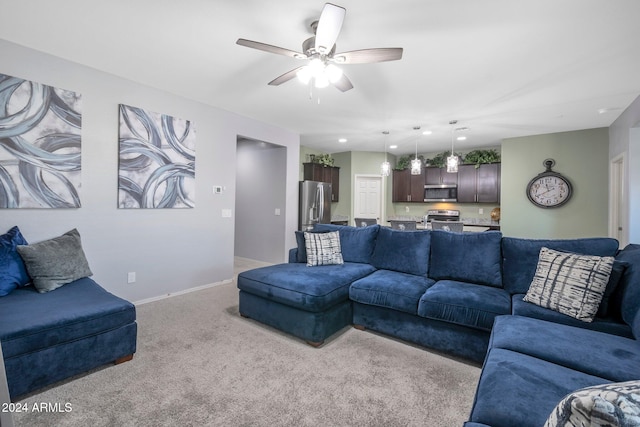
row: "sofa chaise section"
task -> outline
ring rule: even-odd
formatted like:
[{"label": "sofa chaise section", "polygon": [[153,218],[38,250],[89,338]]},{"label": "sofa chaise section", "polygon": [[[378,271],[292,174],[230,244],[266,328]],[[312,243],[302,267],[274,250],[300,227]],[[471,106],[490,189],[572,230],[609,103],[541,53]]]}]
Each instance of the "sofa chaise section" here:
[{"label": "sofa chaise section", "polygon": [[328,224],[318,224],[313,232],[324,233],[342,230],[339,234],[343,264],[312,266],[307,265],[307,257],[305,247],[304,233],[296,232],[298,247],[291,250],[289,254],[289,263],[274,265],[243,272],[238,275],[237,286],[239,290],[239,310],[241,315],[255,320],[303,339],[313,346],[320,346],[329,336],[352,323],[352,304],[349,298],[349,286],[355,281],[372,273],[375,269],[370,262],[379,226],[338,228]]},{"label": "sofa chaise section", "polygon": [[349,287],[352,282],[373,272],[374,268],[368,264],[354,263],[310,267],[303,263],[288,263],[264,267],[240,273],[237,282],[239,290],[239,310],[241,315],[255,320],[303,339],[312,345],[317,346],[323,343],[326,338],[351,323],[352,317],[351,303],[348,297]]}]

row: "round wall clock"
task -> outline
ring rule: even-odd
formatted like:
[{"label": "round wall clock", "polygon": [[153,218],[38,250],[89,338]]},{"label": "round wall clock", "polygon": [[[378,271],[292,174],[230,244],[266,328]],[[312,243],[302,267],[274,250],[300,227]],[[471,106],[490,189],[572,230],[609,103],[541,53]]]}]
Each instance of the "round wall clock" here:
[{"label": "round wall clock", "polygon": [[560,173],[552,171],[552,167],[556,164],[553,159],[547,159],[542,163],[546,170],[533,178],[528,184],[526,188],[527,198],[535,205],[544,208],[551,208],[561,206],[568,202],[572,195],[572,186],[569,180]]}]

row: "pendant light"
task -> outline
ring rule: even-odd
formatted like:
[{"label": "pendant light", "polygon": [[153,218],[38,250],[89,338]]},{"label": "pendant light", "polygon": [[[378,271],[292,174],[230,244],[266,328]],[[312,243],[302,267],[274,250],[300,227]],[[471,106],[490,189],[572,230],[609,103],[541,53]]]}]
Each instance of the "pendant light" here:
[{"label": "pendant light", "polygon": [[455,155],[454,150],[454,127],[457,123],[457,120],[453,120],[448,123],[451,125],[451,155],[446,158],[447,162],[447,173],[458,173],[458,165],[459,161],[458,156]]},{"label": "pendant light", "polygon": [[[420,175],[422,172],[422,162],[419,158],[418,160],[417,149],[418,139],[416,136],[415,149],[415,157],[411,162],[411,175]],[[416,126],[412,129],[416,130],[419,130],[421,126]]]},{"label": "pendant light", "polygon": [[390,175],[391,168],[390,164],[387,160],[387,136],[389,132],[390,131],[386,130],[382,132],[384,136],[384,146],[385,160],[382,162],[381,167],[381,174],[384,178],[385,177]]}]

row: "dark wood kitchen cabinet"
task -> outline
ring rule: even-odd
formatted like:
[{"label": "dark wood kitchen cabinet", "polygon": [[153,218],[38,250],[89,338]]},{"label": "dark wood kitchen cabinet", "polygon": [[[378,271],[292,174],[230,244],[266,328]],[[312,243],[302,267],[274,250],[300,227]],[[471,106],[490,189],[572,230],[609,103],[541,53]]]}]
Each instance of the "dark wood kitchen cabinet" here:
[{"label": "dark wood kitchen cabinet", "polygon": [[458,172],[458,188],[457,190],[459,203],[500,203],[500,183],[501,163],[492,163],[490,164],[481,164],[477,169],[475,165],[460,165]]},{"label": "dark wood kitchen cabinet", "polygon": [[436,167],[425,167],[425,184],[428,185],[453,184],[457,184],[458,180],[458,173],[447,173],[446,168]]},{"label": "dark wood kitchen cabinet", "polygon": [[402,171],[393,170],[392,181],[392,202],[424,202],[424,188],[425,176],[423,167],[421,175],[412,175],[410,169],[400,170]]},{"label": "dark wood kitchen cabinet", "polygon": [[330,183],[332,186],[331,202],[339,202],[339,174],[340,168],[333,166],[327,166],[317,163],[303,163],[303,179],[306,180],[316,181]]}]

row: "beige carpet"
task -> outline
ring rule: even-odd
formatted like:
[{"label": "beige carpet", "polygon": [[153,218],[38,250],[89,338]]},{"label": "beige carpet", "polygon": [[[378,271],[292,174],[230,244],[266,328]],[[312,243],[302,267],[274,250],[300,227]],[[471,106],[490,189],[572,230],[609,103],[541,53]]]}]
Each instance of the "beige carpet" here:
[{"label": "beige carpet", "polygon": [[[319,348],[312,348],[300,340],[239,316],[236,286],[232,283],[138,306],[138,350],[132,362],[107,367],[62,383],[21,400],[31,410],[15,414],[16,425],[26,427],[47,426],[406,426],[460,426],[468,417],[480,371],[479,367],[439,355],[424,349],[370,332],[346,328]],[[71,411],[33,412],[32,406],[43,402],[56,404]],[[251,265],[240,265],[239,271]]]}]

